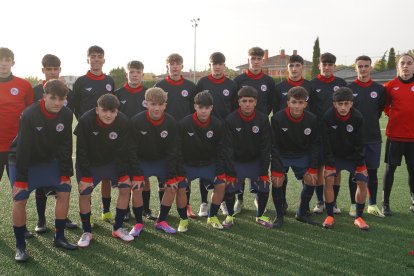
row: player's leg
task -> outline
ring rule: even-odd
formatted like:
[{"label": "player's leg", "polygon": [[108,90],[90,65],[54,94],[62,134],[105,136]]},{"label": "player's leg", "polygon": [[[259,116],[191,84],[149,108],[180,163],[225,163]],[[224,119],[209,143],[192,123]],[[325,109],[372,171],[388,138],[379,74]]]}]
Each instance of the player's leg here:
[{"label": "player's leg", "polygon": [[73,250],[77,249],[77,245],[68,242],[65,236],[66,220],[68,215],[69,205],[70,199],[71,185],[66,183],[58,184],[59,185],[56,192],[55,215],[55,232],[53,244],[57,247],[61,247],[69,250]]},{"label": "player's leg", "polygon": [[111,212],[110,213],[111,197],[111,181],[107,179],[103,180],[102,180],[101,186],[102,204],[102,214],[101,216],[102,220],[112,223],[113,221],[113,216]]},{"label": "player's leg", "polygon": [[157,218],[154,214],[153,216],[152,209],[151,211],[150,206],[151,188],[149,179],[145,179],[144,184],[144,188],[142,192],[143,206],[143,216],[150,220],[156,220]]},{"label": "player's leg", "polygon": [[81,247],[88,247],[93,237],[92,235],[91,218],[91,196],[93,189],[88,189],[88,188],[83,191],[79,191],[79,212],[82,225],[83,234],[82,235],[78,242],[78,246]]},{"label": "player's leg", "polygon": [[391,141],[387,138],[385,149],[385,153],[384,160],[386,164],[384,173],[383,182],[383,214],[386,216],[391,216],[392,214],[390,206],[390,197],[392,188],[394,181],[394,175],[397,167],[401,165],[402,158],[403,154],[403,150],[404,150],[402,142]]},{"label": "player's leg", "polygon": [[[249,178],[250,184],[250,191],[257,194],[258,202],[258,206],[256,216],[256,223],[267,228],[272,228],[273,224],[270,219],[270,218],[264,215],[268,201],[269,197],[270,187],[270,183],[267,175],[267,179],[263,179],[258,176],[253,180]],[[280,191],[280,207],[283,208],[283,187],[282,189],[283,182],[281,182],[279,187]],[[283,214],[283,209],[282,212]]]},{"label": "player's leg", "polygon": [[334,209],[334,214],[341,214],[341,210],[340,209],[337,205],[337,198],[339,194],[341,181],[341,175],[339,172],[337,176],[335,179],[334,186],[333,185],[334,195],[334,206],[333,211]]},{"label": "player's leg", "polygon": [[[158,219],[157,219],[155,224],[155,228],[163,231],[170,234],[175,234],[176,230],[169,225],[166,221],[166,219],[173,203],[176,197],[177,191],[177,187],[168,183],[165,183],[163,189],[163,196],[160,205],[160,213]],[[186,205],[186,198],[184,201],[184,205]],[[158,182],[163,184],[163,181]],[[185,188],[184,190],[184,195],[185,193]]]},{"label": "player's leg", "polygon": [[362,217],[365,205],[365,202],[367,194],[367,183],[368,179],[367,176],[366,176],[361,173],[356,173],[355,178],[356,178],[357,186],[356,199],[355,197],[356,203],[356,217],[354,221],[354,225],[363,230],[367,230],[370,228],[369,227],[365,222]]},{"label": "player's leg", "polygon": [[[26,252],[26,243],[24,234],[26,229],[26,210],[27,198],[19,198],[19,195],[14,196],[12,211],[13,228],[16,241],[16,249],[15,260],[18,262],[23,262],[27,261],[29,257]],[[21,195],[27,191],[24,191],[19,194]]]},{"label": "player's leg", "polygon": [[43,188],[39,188],[35,190],[35,201],[38,218],[38,220],[37,224],[34,231],[40,234],[47,232],[46,223],[45,213],[46,209],[47,197],[44,189]]},{"label": "player's leg", "polygon": [[313,225],[318,224],[313,220],[309,211],[309,204],[313,195],[317,181],[316,177],[318,172],[311,169],[307,170],[307,166],[304,167],[294,167],[293,169],[295,173],[297,179],[302,181],[302,190],[300,196],[300,200],[299,207],[297,211],[295,216],[296,220]]},{"label": "player's leg", "polygon": [[222,224],[220,222],[217,216],[218,211],[222,202],[223,202],[225,190],[225,185],[224,181],[218,180],[216,180],[214,184],[212,180],[210,180],[204,179],[203,183],[207,191],[207,188],[213,188],[213,191],[211,196],[211,200],[210,209],[209,211],[207,223],[213,227],[217,229],[222,229],[224,228]]},{"label": "player's leg", "polygon": [[198,216],[203,217],[207,217],[208,215],[208,191],[206,188],[204,183],[202,182],[205,180],[200,179],[199,183],[199,187],[200,195],[201,202],[198,214]]},{"label": "player's leg", "polygon": [[189,193],[188,186],[191,182],[192,181],[188,181],[188,183],[185,179],[181,181],[180,181],[178,185],[178,190],[176,194],[176,199],[177,211],[179,215],[180,219],[179,225],[177,230],[182,233],[188,231],[188,214],[189,216],[188,209],[188,202],[187,197]]},{"label": "player's leg", "polygon": [[333,187],[335,182],[336,173],[331,173],[335,170],[331,168],[325,168],[324,179],[325,177],[325,185],[324,189],[325,201],[325,206],[327,214],[327,218],[325,220],[322,227],[329,228],[327,229],[332,228],[335,222],[334,219],[334,213],[333,209],[334,205],[334,191]]},{"label": "player's leg", "polygon": [[[143,216],[144,203],[143,194],[143,190],[133,186],[132,189],[132,209],[134,214],[135,220],[135,224],[134,226],[129,233],[131,235],[135,237],[138,237],[143,230],[144,229],[144,225],[142,216]],[[143,185],[145,190],[145,184],[146,180],[145,179]]]},{"label": "player's leg", "polygon": [[[129,203],[131,188],[131,184],[129,176],[123,176],[118,180],[118,184],[116,185],[118,189],[118,196],[116,210],[115,221],[113,227],[112,235],[113,237],[122,239],[124,241],[131,241],[135,238],[123,227],[123,223],[125,216],[128,211],[128,207]],[[111,180],[114,181],[116,180]]]},{"label": "player's leg", "polygon": [[355,179],[355,177],[353,173],[351,173],[350,172],[348,181],[350,198],[351,204],[349,212],[349,214],[351,217],[355,217],[356,215],[356,206],[355,197],[357,186]]}]

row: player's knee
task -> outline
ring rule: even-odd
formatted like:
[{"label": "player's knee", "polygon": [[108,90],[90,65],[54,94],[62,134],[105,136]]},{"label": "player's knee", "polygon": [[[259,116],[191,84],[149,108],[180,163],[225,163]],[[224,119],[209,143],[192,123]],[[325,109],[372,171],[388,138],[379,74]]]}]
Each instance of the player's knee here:
[{"label": "player's knee", "polygon": [[356,180],[358,184],[362,182],[362,183],[366,184],[368,181],[368,176],[365,175],[361,173],[356,173],[355,176],[355,180]]},{"label": "player's knee", "polygon": [[131,189],[130,191],[130,186],[128,185],[125,186],[127,187],[121,187],[123,188],[119,187],[118,189],[119,193],[119,196],[126,196],[128,197],[130,193]]}]

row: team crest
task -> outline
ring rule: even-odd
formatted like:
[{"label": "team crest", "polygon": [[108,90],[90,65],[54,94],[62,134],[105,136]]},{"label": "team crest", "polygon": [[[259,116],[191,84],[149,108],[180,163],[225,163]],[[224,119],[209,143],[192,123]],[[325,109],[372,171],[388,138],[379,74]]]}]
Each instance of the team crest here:
[{"label": "team crest", "polygon": [[306,135],[310,135],[311,133],[311,129],[310,128],[306,128],[304,131],[305,136]]},{"label": "team crest", "polygon": [[254,133],[258,133],[259,131],[259,127],[257,126],[253,126],[252,129],[253,134]]},{"label": "team crest", "polygon": [[378,95],[376,91],[372,91],[370,94],[371,98],[377,98]]},{"label": "team crest", "polygon": [[112,86],[110,84],[106,84],[106,89],[107,91],[111,91],[112,90]]},{"label": "team crest", "polygon": [[56,125],[56,131],[59,132],[63,131],[64,129],[64,125],[61,123],[60,123]]},{"label": "team crest", "polygon": [[65,98],[64,103],[65,108],[66,107],[68,103],[68,102]]},{"label": "team crest", "polygon": [[110,132],[109,135],[109,139],[113,140],[117,139],[118,135],[116,132]]},{"label": "team crest", "polygon": [[161,132],[160,135],[161,138],[166,138],[168,135],[168,131],[165,130]]},{"label": "team crest", "polygon": [[223,95],[227,97],[227,95],[228,97],[230,93],[228,89],[224,89],[223,91]]},{"label": "team crest", "polygon": [[261,91],[265,92],[266,90],[267,92],[267,87],[264,83],[262,86],[261,84]]},{"label": "team crest", "polygon": [[11,88],[10,91],[11,94],[15,96],[19,94],[19,92],[18,88]]},{"label": "team crest", "polygon": [[353,132],[354,129],[352,125],[348,124],[346,127],[346,130],[349,132]]},{"label": "team crest", "polygon": [[339,86],[334,86],[333,91],[335,91],[339,89]]},{"label": "team crest", "polygon": [[183,97],[187,97],[188,95],[188,91],[187,90],[183,90],[182,89],[181,94]]},{"label": "team crest", "polygon": [[411,89],[412,92],[414,92],[414,86],[412,86]]},{"label": "team crest", "polygon": [[206,134],[207,138],[212,138],[214,133],[214,132],[210,130],[210,132],[209,130]]},{"label": "team crest", "polygon": [[142,106],[145,108],[147,108],[147,103],[144,99],[142,102]]}]

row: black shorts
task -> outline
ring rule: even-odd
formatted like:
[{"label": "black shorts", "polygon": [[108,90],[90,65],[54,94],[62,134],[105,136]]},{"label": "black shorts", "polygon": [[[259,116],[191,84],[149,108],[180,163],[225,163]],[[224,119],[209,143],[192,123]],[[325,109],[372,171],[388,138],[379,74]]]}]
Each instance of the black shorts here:
[{"label": "black shorts", "polygon": [[407,142],[395,141],[387,139],[386,144],[385,151],[385,155],[384,162],[390,165],[399,166],[401,165],[402,158],[404,155],[406,164],[410,166],[414,166],[414,142]]}]

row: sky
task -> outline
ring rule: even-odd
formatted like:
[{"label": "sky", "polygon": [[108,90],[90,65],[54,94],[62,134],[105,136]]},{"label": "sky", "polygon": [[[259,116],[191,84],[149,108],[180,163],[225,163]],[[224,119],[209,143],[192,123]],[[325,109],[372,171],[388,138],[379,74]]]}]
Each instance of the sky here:
[{"label": "sky", "polygon": [[89,46],[98,45],[104,48],[106,61],[103,71],[107,73],[113,68],[124,66],[131,60],[140,60],[145,64],[145,72],[165,73],[165,60],[168,55],[175,52],[181,54],[184,59],[184,71],[194,69],[194,29],[190,20],[200,18],[196,31],[196,70],[208,69],[209,54],[218,51],[224,53],[227,59],[226,65],[233,69],[239,65],[247,63],[247,50],[255,45],[269,50],[269,56],[277,55],[281,49],[285,49],[286,54],[290,54],[295,50],[307,60],[311,60],[315,38],[319,37],[321,52],[331,52],[337,56],[337,64],[351,65],[357,55],[366,54],[376,60],[392,47],[401,53],[414,48],[414,37],[407,33],[412,29],[414,1],[406,0],[292,0],[288,1],[274,0],[208,0],[204,1],[190,0],[123,0],[113,1],[77,0],[67,1],[45,0],[15,0],[0,2],[1,20],[3,26],[0,30],[0,47],[9,47],[15,54],[15,65],[12,70],[14,75],[23,77],[32,76],[42,78],[41,59],[47,53],[58,55],[62,62],[62,75],[84,75],[89,68],[86,59],[86,52]]}]

